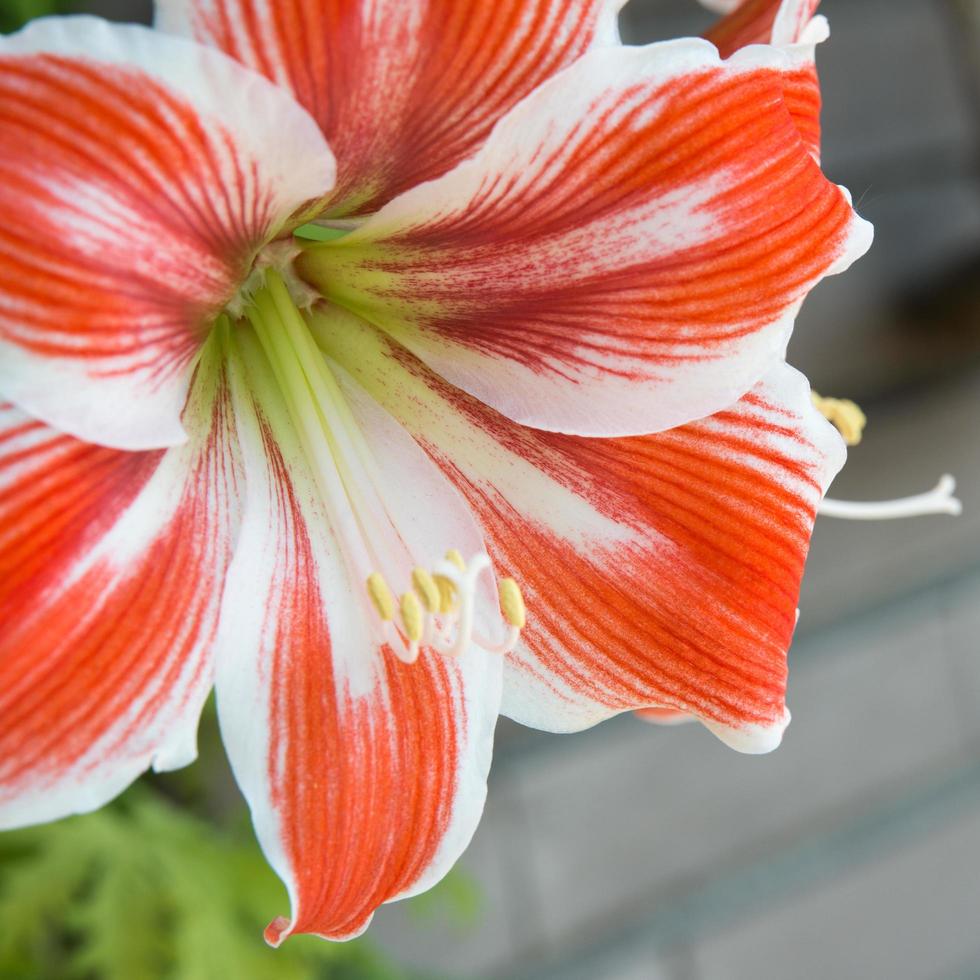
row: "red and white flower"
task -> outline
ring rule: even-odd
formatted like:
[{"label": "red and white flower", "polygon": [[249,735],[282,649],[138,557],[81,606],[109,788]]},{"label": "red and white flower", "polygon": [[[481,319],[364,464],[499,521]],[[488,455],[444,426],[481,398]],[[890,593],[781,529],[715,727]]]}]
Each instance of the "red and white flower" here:
[{"label": "red and white flower", "polygon": [[701,0],[708,6],[726,13],[706,35],[718,48],[722,56],[728,56],[746,45],[765,43],[779,47],[793,66],[783,74],[783,93],[786,106],[818,161],[820,157],[820,118],[821,97],[815,61],[815,47],[830,36],[826,19],[815,14],[821,0],[736,0],[735,4],[728,0]]},{"label": "red and white flower", "polygon": [[[108,801],[148,767],[173,768],[193,759],[198,712],[214,682],[226,747],[266,855],[289,888],[293,915],[268,927],[270,943],[296,931],[343,939],[363,931],[378,904],[423,890],[444,874],[468,842],[481,813],[497,711],[548,730],[574,730],[635,707],[692,714],[732,746],[751,752],[773,748],[785,727],[786,658],[809,533],[824,490],[843,461],[843,442],[811,404],[807,382],[782,360],[797,309],[816,281],[846,267],[870,245],[870,230],[816,163],[816,100],[797,98],[816,34],[719,52],[703,39],[621,47],[611,0],[159,0],[156,32],[81,18],[43,20],[0,42],[0,394],[0,824],[11,827],[91,809]],[[293,233],[314,219],[328,241],[312,243]],[[508,578],[496,590],[489,565]]]}]

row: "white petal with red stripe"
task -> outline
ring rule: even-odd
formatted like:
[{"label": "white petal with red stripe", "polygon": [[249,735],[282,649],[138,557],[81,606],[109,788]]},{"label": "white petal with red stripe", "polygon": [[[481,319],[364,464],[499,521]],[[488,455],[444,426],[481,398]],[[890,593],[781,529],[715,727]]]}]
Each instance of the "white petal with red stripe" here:
[{"label": "white petal with red stripe", "polygon": [[195,358],[213,317],[237,293],[257,252],[300,208],[331,189],[335,169],[328,147],[311,117],[284,92],[216,51],[136,26],[113,26],[91,17],[43,19],[0,41],[0,211],[0,392],[36,417],[87,440],[125,448],[151,448],[180,442],[185,437],[179,420]]},{"label": "white petal with red stripe", "polygon": [[770,44],[780,47],[789,58],[791,67],[784,73],[783,90],[785,103],[803,139],[810,147],[816,159],[820,158],[820,121],[821,97],[815,62],[815,47],[829,37],[829,29],[825,18],[814,16],[820,0],[745,0],[732,6],[731,11],[708,31],[706,37],[719,48],[725,58],[748,44]]},{"label": "white petal with red stripe", "polygon": [[448,175],[399,197],[342,240],[312,248],[299,259],[300,270],[328,296],[380,326],[446,378],[518,422],[591,436],[658,431],[708,414],[736,400],[782,357],[799,304],[820,277],[844,269],[870,245],[870,227],[855,215],[846,192],[826,181],[802,140],[783,100],[783,77],[792,61],[774,48],[751,47],[723,63],[709,43],[693,39],[638,48],[595,50],[523,101],[500,122],[481,151]]},{"label": "white petal with red stripe", "polygon": [[20,826],[94,809],[108,801],[151,765],[163,770],[187,764],[194,758],[198,715],[212,682],[212,646],[237,512],[236,467],[224,380],[210,357],[201,363],[184,421],[190,437],[186,444],[170,450],[133,453],[98,447],[61,434],[6,404],[0,414],[0,827]]},{"label": "white petal with red stripe", "polygon": [[533,89],[596,44],[617,42],[616,13],[625,0],[156,0],[156,23],[161,29],[185,34],[217,47],[289,89],[318,120],[338,158],[339,176],[330,209],[335,214],[373,211],[403,190],[443,174],[480,147],[496,120]]},{"label": "white petal with red stripe", "polygon": [[[436,563],[449,546],[472,552],[483,548],[478,527],[458,494],[402,429],[341,380],[342,403],[332,401],[339,370],[279,343],[289,332],[284,326],[258,341],[250,333],[241,334],[235,405],[245,460],[248,491],[242,534],[229,577],[224,602],[217,673],[217,697],[223,735],[237,780],[249,802],[262,850],[290,890],[291,918],[276,917],[265,934],[275,946],[293,932],[309,932],[339,940],[362,932],[378,904],[428,888],[446,872],[469,841],[481,813],[501,690],[503,658],[472,647],[456,657],[440,653],[425,638],[414,662],[404,662],[404,623],[380,618],[364,584],[373,567],[384,568],[393,587],[410,590],[412,567]],[[305,384],[291,387],[289,361],[307,371]],[[313,439],[309,426],[322,426],[321,439]],[[269,306],[264,323],[271,325],[277,314]]]},{"label": "white petal with red stripe", "polygon": [[785,712],[786,653],[794,628],[800,582],[818,502],[845,458],[842,439],[813,408],[805,378],[782,363],[735,405],[701,421],[648,437],[589,439],[522,428],[441,380],[406,351],[354,316],[333,310],[316,319],[318,340],[393,414],[402,421],[461,490],[480,519],[496,567],[517,580],[527,598],[528,620],[522,642],[510,659],[503,711],[522,723],[560,732],[582,728],[621,711],[649,706],[695,715],[728,743],[744,751],[765,751],[777,745],[789,715]]},{"label": "white petal with red stripe", "polygon": [[820,0],[743,0],[716,9],[727,15],[711,28],[706,35],[726,56],[749,44],[770,44],[780,46],[792,45],[802,41],[819,5]]}]

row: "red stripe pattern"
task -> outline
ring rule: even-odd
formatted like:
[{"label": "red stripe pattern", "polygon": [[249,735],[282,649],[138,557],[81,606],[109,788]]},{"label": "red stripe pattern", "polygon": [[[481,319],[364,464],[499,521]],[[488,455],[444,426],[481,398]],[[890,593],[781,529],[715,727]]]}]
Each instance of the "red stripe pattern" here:
[{"label": "red stripe pattern", "polygon": [[[384,665],[375,685],[367,695],[354,696],[334,670],[331,636],[319,587],[320,576],[307,529],[274,442],[265,440],[276,489],[275,533],[281,545],[275,576],[280,587],[270,625],[274,632],[259,682],[267,684],[269,739],[269,803],[279,816],[283,848],[291,871],[294,906],[289,932],[312,932],[336,939],[360,933],[376,906],[413,885],[432,860],[450,822],[460,750],[455,715],[461,710],[452,665],[435,655],[425,653],[417,664],[407,666],[380,650],[365,649],[361,654]],[[287,924],[277,919],[267,930],[268,941],[278,945]]]},{"label": "red stripe pattern", "polygon": [[737,63],[720,63],[707,43],[687,41],[593,53],[530,97],[501,122],[483,151],[449,175],[397,199],[346,238],[311,250],[299,260],[302,273],[335,300],[386,329],[445,377],[521,423],[591,435],[652,431],[702,416],[736,400],[783,350],[798,304],[821,276],[844,267],[870,244],[869,228],[856,217],[845,194],[823,176],[801,139],[784,102],[780,55],[763,49]]},{"label": "red stripe pattern", "polygon": [[[246,465],[248,495],[242,533],[226,590],[222,648],[218,656],[217,696],[224,740],[239,784],[249,802],[259,840],[269,860],[289,889],[293,916],[275,918],[265,936],[274,946],[298,931],[334,939],[350,938],[366,928],[378,904],[429,887],[445,873],[468,842],[482,811],[493,727],[500,702],[500,660],[475,650],[456,660],[424,648],[415,664],[404,665],[378,639],[379,619],[367,600],[362,578],[349,563],[301,450],[281,441],[280,423],[254,411],[244,390],[236,405]],[[411,500],[428,500],[413,483]]]},{"label": "red stripe pattern", "polygon": [[[745,0],[727,16],[718,21],[705,36],[717,46],[723,57],[728,57],[744,46],[751,44],[797,45],[819,6],[819,0]],[[795,121],[802,137],[818,160],[820,152],[820,120],[821,96],[812,47],[807,50],[794,52],[795,69],[786,73],[784,79],[784,96],[788,110]]]},{"label": "red stripe pattern", "polygon": [[[85,17],[76,21],[46,20],[0,43],[0,257],[0,390],[37,416],[72,434],[130,449],[175,443],[192,361],[214,315],[230,300],[248,272],[256,250],[313,194],[329,188],[331,161],[321,136],[302,112],[273,86],[204,48],[138,28],[111,27]],[[273,145],[287,154],[300,146],[324,153],[320,160],[298,157],[295,179],[286,180]],[[251,130],[243,136],[237,127],[247,104]],[[219,102],[228,107],[223,120],[214,114]],[[115,406],[128,401],[126,414]]]},{"label": "red stripe pattern", "polygon": [[816,160],[820,161],[821,149],[821,133],[820,114],[822,102],[819,82],[815,62],[800,63],[793,71],[786,73],[784,77],[784,100],[803,141],[808,147]]},{"label": "red stripe pattern", "polygon": [[319,122],[338,160],[339,177],[330,212],[336,214],[373,211],[402,191],[444,173],[477,149],[499,117],[539,84],[575,60],[597,40],[615,38],[613,0],[163,0],[158,3],[158,25],[213,45],[290,89]]},{"label": "red stripe pattern", "polygon": [[698,716],[739,748],[773,748],[784,723],[786,653],[794,628],[799,587],[818,501],[845,458],[841,438],[811,407],[806,379],[783,364],[733,407],[701,421],[652,436],[614,439],[589,439],[522,428],[437,378],[404,350],[374,338],[350,318],[337,326],[359,338],[345,350],[337,332],[331,350],[388,409],[400,418],[465,495],[481,521],[496,568],[518,580],[528,604],[528,624],[506,680],[504,711],[520,722],[551,730],[575,730],[627,709],[655,705]]},{"label": "red stripe pattern", "polygon": [[793,44],[798,42],[806,26],[816,13],[820,0],[743,0],[733,11],[714,25],[705,36],[717,46],[725,58],[748,44]]},{"label": "red stripe pattern", "polygon": [[[801,430],[801,401],[788,406],[763,383],[728,412],[652,437],[606,441],[521,432],[519,452],[613,520],[634,527],[635,542],[582,549],[521,516],[521,501],[506,501],[475,487],[467,494],[484,524],[496,565],[515,571],[534,615],[526,635],[526,654],[514,660],[511,688],[529,683],[554,704],[568,698],[601,706],[604,714],[648,704],[672,707],[730,728],[780,726],[784,711],[787,651],[794,629],[798,595],[817,504],[830,475],[844,460],[828,433],[825,446],[814,445]],[[588,596],[588,608],[568,617],[580,596]],[[531,700],[523,690],[512,700],[521,705]]]},{"label": "red stripe pattern", "polygon": [[55,432],[8,405],[0,407],[0,698],[0,827],[39,822],[101,806],[154,762],[161,769],[190,761],[198,713],[211,684],[211,654],[224,571],[230,558],[235,477],[225,401],[218,392],[213,401],[201,396],[191,411],[192,441],[167,452],[131,453],[97,447]]}]

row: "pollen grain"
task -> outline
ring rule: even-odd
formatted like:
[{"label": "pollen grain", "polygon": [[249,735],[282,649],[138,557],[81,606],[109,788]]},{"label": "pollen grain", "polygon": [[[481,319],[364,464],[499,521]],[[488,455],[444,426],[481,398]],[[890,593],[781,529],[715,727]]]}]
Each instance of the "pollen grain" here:
[{"label": "pollen grain", "polygon": [[837,428],[847,445],[852,446],[860,443],[867,420],[865,414],[857,404],[851,400],[820,396],[817,392],[812,392],[811,396],[814,405],[821,414]]},{"label": "pollen grain", "polygon": [[509,625],[518,629],[523,629],[526,623],[526,608],[522,593],[518,584],[513,578],[504,578],[499,581],[499,595],[502,614]]},{"label": "pollen grain", "polygon": [[366,587],[371,600],[382,621],[391,621],[394,616],[395,608],[394,597],[383,576],[379,572],[374,572],[366,579]]},{"label": "pollen grain", "polygon": [[431,613],[440,611],[441,605],[440,592],[437,584],[432,575],[425,569],[417,566],[412,573],[412,584],[426,610]]},{"label": "pollen grain", "polygon": [[418,596],[413,592],[406,592],[401,596],[400,605],[401,618],[404,626],[406,635],[411,643],[417,643],[422,640],[424,621],[423,612]]}]

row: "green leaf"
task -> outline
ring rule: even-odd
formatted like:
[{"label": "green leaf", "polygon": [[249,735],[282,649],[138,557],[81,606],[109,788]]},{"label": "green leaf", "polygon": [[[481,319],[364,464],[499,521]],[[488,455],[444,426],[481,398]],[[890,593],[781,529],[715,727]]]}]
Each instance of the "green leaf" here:
[{"label": "green leaf", "polygon": [[0,32],[6,33],[17,29],[29,20],[38,17],[62,12],[66,12],[67,4],[54,0],[3,0],[0,10]]},{"label": "green leaf", "polygon": [[134,977],[159,977],[165,974],[169,959],[166,924],[173,913],[166,893],[158,887],[150,855],[130,833],[125,821],[110,813],[94,827],[94,833],[101,837],[92,862],[90,887],[82,899],[69,912],[64,922],[79,939],[71,958],[72,972],[80,978],[95,976],[103,980],[130,980]]},{"label": "green leaf", "polygon": [[302,240],[318,242],[327,242],[336,240],[345,236],[350,233],[350,229],[330,228],[313,223],[309,223],[294,230],[293,235]]},{"label": "green leaf", "polygon": [[[5,866],[0,893],[0,967],[11,963],[34,961],[40,964],[57,957],[57,944],[52,943],[51,934],[57,922],[64,918],[88,877],[97,849],[92,836],[77,823],[62,827],[63,833],[54,836],[42,828],[0,836],[0,858]],[[1,967],[0,976],[15,975]]]},{"label": "green leaf", "polygon": [[429,891],[413,899],[410,907],[413,915],[420,921],[439,918],[448,920],[450,924],[461,930],[472,928],[478,922],[483,906],[483,896],[476,881],[457,867],[451,871],[435,886]]},{"label": "green leaf", "polygon": [[337,945],[303,936],[291,939],[277,951],[265,946],[261,930],[274,913],[288,909],[286,894],[250,836],[221,831],[138,784],[114,805],[100,812],[32,830],[0,835],[0,923],[0,977],[57,977],[88,980],[213,980],[217,977],[334,980],[344,977],[372,980],[397,976],[363,940]]}]

